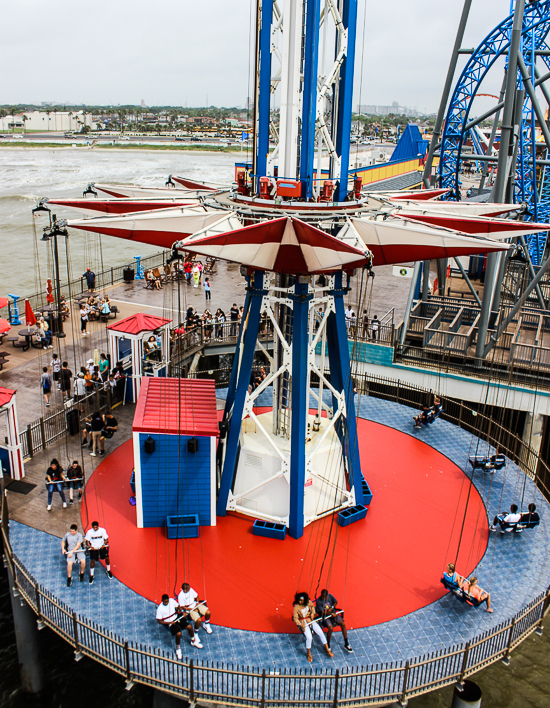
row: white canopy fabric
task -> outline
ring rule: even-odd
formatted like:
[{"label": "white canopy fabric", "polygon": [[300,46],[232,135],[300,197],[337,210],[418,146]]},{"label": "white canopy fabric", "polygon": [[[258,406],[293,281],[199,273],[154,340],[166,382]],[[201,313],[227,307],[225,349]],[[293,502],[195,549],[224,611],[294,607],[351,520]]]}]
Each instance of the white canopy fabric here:
[{"label": "white canopy fabric", "polygon": [[467,216],[443,213],[404,211],[400,211],[394,215],[404,220],[424,223],[431,226],[444,228],[470,235],[483,236],[489,236],[494,239],[505,239],[550,230],[550,224],[541,224],[533,222],[522,222],[510,219],[502,219],[483,216]]},{"label": "white canopy fabric", "polygon": [[182,187],[149,187],[129,185],[107,184],[94,183],[93,188],[98,191],[116,198],[151,198],[155,199],[172,198],[196,198],[201,195],[206,195],[211,193],[211,189],[185,189]]},{"label": "white canopy fabric", "polygon": [[472,202],[440,201],[434,201],[395,199],[390,198],[388,202],[397,208],[407,212],[414,211],[432,212],[468,216],[496,216],[513,211],[517,211],[521,205],[513,204],[504,204]]},{"label": "white canopy fabric", "polygon": [[444,258],[507,250],[511,246],[489,239],[472,237],[455,233],[449,230],[430,227],[410,221],[406,222],[400,219],[372,220],[353,217],[337,236],[356,246],[358,238],[372,252],[374,266],[440,258]]},{"label": "white canopy fabric", "polygon": [[170,199],[127,199],[123,198],[101,199],[49,199],[47,204],[51,205],[62,206],[90,216],[108,215],[118,215],[178,207],[195,207],[200,206],[200,201],[197,200],[187,199],[183,196],[178,198],[174,197]]},{"label": "white canopy fabric", "polygon": [[83,219],[76,219],[66,221],[69,227],[159,246],[163,248],[171,248],[175,242],[200,230],[220,219],[220,212],[216,210],[208,210],[202,207],[194,207],[172,208],[139,213]]}]

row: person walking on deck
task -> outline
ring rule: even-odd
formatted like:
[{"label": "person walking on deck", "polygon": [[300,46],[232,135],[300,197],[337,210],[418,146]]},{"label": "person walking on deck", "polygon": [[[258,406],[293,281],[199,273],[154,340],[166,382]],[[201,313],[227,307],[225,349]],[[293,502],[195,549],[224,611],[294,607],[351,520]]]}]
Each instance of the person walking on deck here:
[{"label": "person walking on deck", "polygon": [[46,403],[44,404],[48,407],[50,406],[49,397],[50,399],[52,380],[51,382],[51,377],[46,366],[45,365],[42,369],[43,372],[41,376],[40,384],[44,397]]}]

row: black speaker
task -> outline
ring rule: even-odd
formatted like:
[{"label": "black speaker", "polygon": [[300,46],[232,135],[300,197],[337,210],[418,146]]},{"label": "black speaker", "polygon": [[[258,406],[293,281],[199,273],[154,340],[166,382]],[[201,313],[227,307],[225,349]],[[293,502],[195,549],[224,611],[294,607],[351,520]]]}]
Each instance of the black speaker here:
[{"label": "black speaker", "polygon": [[151,436],[147,436],[149,437],[145,440],[144,447],[144,449],[145,453],[150,454],[154,453],[156,446],[155,441]]},{"label": "black speaker", "polygon": [[187,449],[189,453],[195,454],[198,450],[198,441],[196,437],[191,437],[187,442]]}]

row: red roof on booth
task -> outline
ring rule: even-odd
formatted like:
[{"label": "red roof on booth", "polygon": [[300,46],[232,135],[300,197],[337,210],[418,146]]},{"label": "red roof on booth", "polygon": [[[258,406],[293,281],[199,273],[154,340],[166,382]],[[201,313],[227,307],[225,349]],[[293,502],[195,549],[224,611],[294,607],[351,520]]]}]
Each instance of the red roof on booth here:
[{"label": "red roof on booth", "polygon": [[216,404],[215,384],[213,380],[197,379],[185,379],[154,377],[144,377],[141,381],[141,386],[132,428],[134,432],[192,435],[210,437],[219,435]]},{"label": "red roof on booth", "polygon": [[13,396],[15,395],[16,391],[2,387],[0,387],[0,407],[10,402]]},{"label": "red roof on booth", "polygon": [[125,333],[135,335],[145,331],[153,331],[162,326],[172,321],[171,319],[164,318],[152,315],[142,313],[136,313],[108,326],[108,329]]}]

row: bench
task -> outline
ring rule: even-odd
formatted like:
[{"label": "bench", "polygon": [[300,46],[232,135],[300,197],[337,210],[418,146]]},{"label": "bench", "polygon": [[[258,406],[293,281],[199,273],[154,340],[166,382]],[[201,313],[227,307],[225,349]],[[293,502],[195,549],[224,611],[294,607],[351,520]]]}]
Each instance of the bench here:
[{"label": "bench", "polygon": [[106,323],[110,318],[115,319],[116,319],[117,314],[119,311],[117,306],[112,306],[109,313],[108,314],[102,313],[100,313],[100,320]]},{"label": "bench", "polygon": [[12,336],[10,337],[6,340],[12,342],[13,347],[18,348],[22,348],[24,352],[25,351],[30,348],[30,342],[25,342],[25,340],[20,340],[18,336]]},{"label": "bench", "polygon": [[440,581],[447,590],[453,595],[461,602],[464,602],[475,608],[477,608],[486,601],[485,600],[481,601],[471,596],[462,589],[458,587],[455,583],[451,583],[445,579],[447,578],[442,577]]},{"label": "bench", "polygon": [[4,364],[8,363],[9,359],[5,357],[0,357],[0,370],[2,370]]}]

